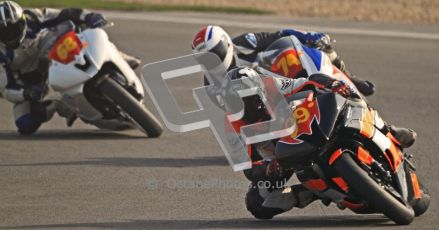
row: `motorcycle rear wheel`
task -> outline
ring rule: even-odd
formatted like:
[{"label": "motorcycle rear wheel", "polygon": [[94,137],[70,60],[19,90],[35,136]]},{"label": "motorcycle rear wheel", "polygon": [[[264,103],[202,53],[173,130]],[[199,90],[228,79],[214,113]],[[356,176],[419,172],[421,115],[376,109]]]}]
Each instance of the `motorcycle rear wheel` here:
[{"label": "motorcycle rear wheel", "polygon": [[414,220],[415,214],[413,209],[400,202],[382,187],[365,172],[352,158],[350,154],[343,154],[335,161],[334,166],[337,172],[347,183],[350,188],[358,195],[375,208],[399,225],[408,225]]}]

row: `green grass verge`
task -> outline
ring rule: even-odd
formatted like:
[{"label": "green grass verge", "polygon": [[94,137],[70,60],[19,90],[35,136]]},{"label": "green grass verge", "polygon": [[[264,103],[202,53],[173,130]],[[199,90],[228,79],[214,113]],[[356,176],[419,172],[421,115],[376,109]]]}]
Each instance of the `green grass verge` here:
[{"label": "green grass verge", "polygon": [[270,11],[253,8],[212,6],[200,5],[174,5],[138,3],[120,2],[116,0],[112,1],[94,0],[16,0],[16,2],[25,7],[52,7],[56,8],[71,7],[78,7],[92,9],[114,10],[137,11],[157,11],[161,12],[170,11],[183,11],[206,12],[237,13],[246,14],[272,14],[272,12]]}]

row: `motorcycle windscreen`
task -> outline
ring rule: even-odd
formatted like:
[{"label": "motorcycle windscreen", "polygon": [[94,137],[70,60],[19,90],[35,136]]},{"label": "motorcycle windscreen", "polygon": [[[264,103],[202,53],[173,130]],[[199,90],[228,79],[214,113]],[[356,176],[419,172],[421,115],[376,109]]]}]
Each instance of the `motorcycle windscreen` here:
[{"label": "motorcycle windscreen", "polygon": [[321,115],[321,119],[319,125],[320,130],[327,140],[330,138],[335,126],[337,120],[346,103],[347,99],[335,93],[328,93],[322,95],[317,98]]},{"label": "motorcycle windscreen", "polygon": [[48,52],[52,47],[59,39],[61,37],[65,34],[72,31],[75,31],[75,26],[73,22],[71,21],[66,21],[58,25],[49,29],[39,32],[44,34],[44,36],[39,36],[43,38],[40,42],[39,47],[42,52]]}]

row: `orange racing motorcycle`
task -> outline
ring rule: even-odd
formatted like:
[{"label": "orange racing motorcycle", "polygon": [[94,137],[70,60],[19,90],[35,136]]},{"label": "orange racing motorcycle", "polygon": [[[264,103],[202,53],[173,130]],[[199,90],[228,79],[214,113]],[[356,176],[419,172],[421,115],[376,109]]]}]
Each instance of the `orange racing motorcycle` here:
[{"label": "orange racing motorcycle", "polygon": [[[428,192],[419,180],[416,174],[416,169],[411,160],[412,155],[404,152],[396,138],[392,134],[376,111],[367,104],[364,97],[358,94],[357,98],[345,98],[335,93],[312,87],[287,98],[288,103],[299,104],[293,109],[292,119],[297,125],[297,130],[289,136],[281,138],[276,144],[276,158],[284,170],[294,171],[302,184],[322,200],[327,205],[334,201],[340,209],[348,208],[358,214],[377,213],[382,213],[398,224],[408,224],[412,222],[415,216],[423,215],[429,207],[430,199]],[[279,39],[261,55],[260,67],[272,72],[278,67],[286,73],[296,69],[293,54],[299,54],[300,64],[308,75],[323,73],[338,79],[337,75],[349,82],[349,79],[338,71],[334,71],[331,63],[325,60],[322,51],[305,47],[294,36]]]},{"label": "orange racing motorcycle", "polygon": [[333,201],[341,209],[348,208],[359,214],[382,213],[398,224],[408,224],[412,222],[415,216],[421,215],[429,208],[430,198],[427,191],[416,176],[416,168],[410,160],[412,156],[404,152],[377,112],[366,104],[363,99],[345,98],[333,92],[320,92],[316,89],[313,91],[304,91],[293,96],[287,101],[298,100],[302,102],[294,109],[293,114],[298,128],[296,132],[289,136],[281,138],[276,145],[276,158],[284,170],[293,170],[302,184],[320,198],[324,204],[328,205]]}]

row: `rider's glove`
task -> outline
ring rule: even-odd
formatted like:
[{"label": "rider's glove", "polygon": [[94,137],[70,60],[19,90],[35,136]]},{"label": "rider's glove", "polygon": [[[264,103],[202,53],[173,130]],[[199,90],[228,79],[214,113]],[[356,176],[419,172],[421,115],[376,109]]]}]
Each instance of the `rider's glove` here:
[{"label": "rider's glove", "polygon": [[342,80],[340,81],[336,81],[331,85],[331,89],[332,91],[341,95],[344,97],[350,97],[353,93],[353,91],[351,87]]},{"label": "rider's glove", "polygon": [[281,176],[282,172],[282,170],[277,160],[273,159],[274,160],[262,160],[254,162],[251,169],[245,171],[245,173],[248,179],[252,181],[274,181],[278,180]]},{"label": "rider's glove", "polygon": [[96,13],[90,13],[85,16],[85,23],[88,28],[96,28],[105,26],[107,23],[107,21],[102,14]]},{"label": "rider's glove", "polygon": [[274,159],[268,162],[267,161],[266,174],[269,178],[275,178],[279,177],[281,173],[281,169],[279,163],[276,159]]},{"label": "rider's glove", "polygon": [[39,101],[42,99],[43,93],[43,88],[40,86],[31,86],[33,87],[24,89],[23,94],[24,99],[30,101]]},{"label": "rider's glove", "polygon": [[38,33],[40,32],[42,28],[41,27],[42,23],[40,21],[36,20],[29,20],[27,21],[27,25],[29,29],[28,31],[27,29],[26,36],[32,39],[34,39],[36,38]]},{"label": "rider's glove", "polygon": [[329,45],[330,41],[330,39],[328,35],[324,33],[320,32],[307,32],[305,35],[306,43],[310,46],[312,47],[323,46]]}]

